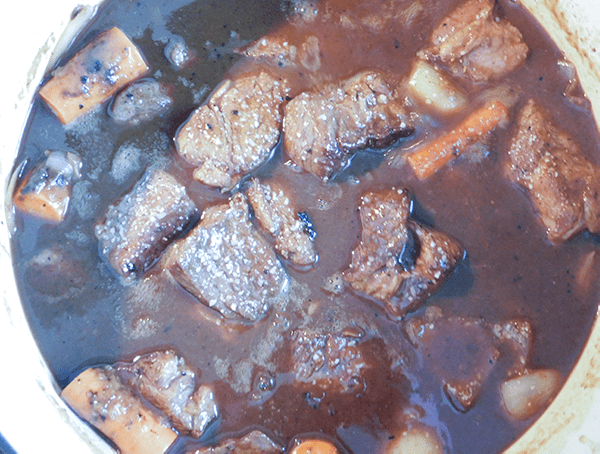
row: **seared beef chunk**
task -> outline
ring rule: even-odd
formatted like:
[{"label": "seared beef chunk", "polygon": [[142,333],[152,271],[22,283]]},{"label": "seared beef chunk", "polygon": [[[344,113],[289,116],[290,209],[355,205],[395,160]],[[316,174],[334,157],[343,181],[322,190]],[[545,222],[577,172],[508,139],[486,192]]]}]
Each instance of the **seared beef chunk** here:
[{"label": "seared beef chunk", "polygon": [[286,37],[276,35],[272,36],[266,36],[261,38],[247,47],[242,52],[244,55],[263,60],[273,65],[280,67],[296,66],[299,65],[310,71],[317,71],[321,65],[319,43],[317,36],[310,36],[298,46],[290,43]]},{"label": "seared beef chunk", "polygon": [[62,391],[61,396],[70,407],[81,417],[94,426],[115,443],[121,452],[128,453],[161,454],[175,441],[177,434],[164,419],[159,416],[158,412],[143,403],[117,374],[111,366],[89,368],[80,374]]},{"label": "seared beef chunk", "polygon": [[138,359],[126,368],[135,373],[133,382],[139,389],[144,398],[161,410],[170,418],[176,428],[182,433],[191,433],[195,438],[202,435],[210,423],[218,417],[218,412],[212,388],[207,385],[201,385],[197,390],[195,373],[185,364],[185,360],[177,356],[172,350],[151,353]]},{"label": "seared beef chunk", "polygon": [[466,75],[476,82],[483,82],[493,78],[499,78],[511,72],[525,61],[528,51],[528,46],[523,42],[521,32],[506,20],[497,18],[493,13],[495,1],[491,0],[470,0],[456,9],[444,19],[433,32],[430,46],[420,52],[421,57],[429,57],[442,62],[456,75]]},{"label": "seared beef chunk", "polygon": [[308,229],[295,210],[290,200],[281,187],[262,183],[257,179],[253,179],[247,193],[248,199],[254,211],[255,216],[260,225],[275,238],[275,248],[283,257],[300,266],[309,266],[315,264],[318,258],[314,244],[311,238],[311,233]]},{"label": "seared beef chunk", "polygon": [[355,336],[342,333],[330,333],[326,334],[305,329],[299,329],[292,332],[292,351],[293,371],[297,382],[316,385],[322,388],[338,392],[349,392],[361,389],[364,385],[363,372],[370,367],[366,362],[360,348],[360,336]]},{"label": "seared beef chunk", "polygon": [[154,79],[146,79],[141,81],[132,83],[116,96],[109,110],[112,117],[117,121],[121,123],[127,123],[135,125],[152,119],[167,111],[172,103],[172,99],[168,96],[166,88]]},{"label": "seared beef chunk", "polygon": [[128,280],[140,276],[152,266],[170,242],[183,232],[194,220],[197,214],[197,210],[192,200],[187,196],[185,188],[178,183],[173,176],[163,171],[158,170],[147,172],[131,191],[116,205],[110,206],[104,222],[96,226],[96,235],[99,240],[102,253],[114,269]]},{"label": "seared beef chunk", "polygon": [[193,178],[207,185],[228,190],[232,189],[245,174],[255,169],[268,160],[279,139],[282,119],[281,105],[287,93],[286,81],[278,79],[265,72],[256,75],[246,76],[233,81],[229,80],[223,82],[211,96],[207,103],[196,110],[178,132],[176,139],[179,154],[197,167]]},{"label": "seared beef chunk", "polygon": [[557,243],[564,241],[586,228],[593,232],[600,232],[600,181],[597,176],[597,167],[587,160],[572,137],[557,128],[550,119],[547,112],[531,99],[522,110],[519,116],[517,132],[511,143],[508,160],[505,169],[509,179],[523,187],[527,191],[539,213],[550,240]]},{"label": "seared beef chunk", "polygon": [[128,280],[140,276],[152,266],[167,246],[193,222],[197,214],[197,210],[192,200],[187,196],[185,188],[178,183],[173,176],[163,171],[156,170],[147,172],[131,191],[116,205],[110,206],[104,222],[96,226],[96,235],[99,240],[102,253],[114,269]]},{"label": "seared beef chunk", "polygon": [[422,367],[434,376],[440,377],[445,393],[456,409],[460,411],[467,411],[474,405],[485,382],[504,352],[511,352],[507,359],[512,365],[510,372],[517,371],[521,372],[525,370],[524,363],[528,354],[531,341],[531,326],[525,321],[513,321],[492,327],[481,320],[458,317],[445,318],[440,308],[433,306],[428,308],[423,316],[411,319],[406,325],[406,330],[410,340],[417,348],[423,362]]},{"label": "seared beef chunk", "polygon": [[512,347],[514,364],[513,368],[509,372],[510,376],[521,373],[525,370],[530,350],[533,340],[533,331],[530,323],[524,320],[512,320],[508,322],[496,324],[492,327],[494,333],[500,341],[506,341]]},{"label": "seared beef chunk", "polygon": [[284,129],[284,143],[287,154],[299,166],[326,181],[349,163],[353,151],[366,147],[381,148],[389,145],[397,139],[411,134],[414,129],[402,105],[402,98],[397,96],[389,82],[380,74],[374,71],[364,71],[341,83],[329,85],[317,92],[306,92],[294,98],[285,108]]},{"label": "seared beef chunk", "polygon": [[287,275],[272,249],[254,228],[249,218],[249,208],[245,195],[238,193],[227,203],[207,209],[203,214],[200,224],[193,229],[186,238],[175,244],[169,253],[167,265],[175,279],[185,288],[200,299],[205,304],[218,311],[226,318],[256,321],[264,316],[275,299],[284,293],[287,286]]},{"label": "seared beef chunk", "polygon": [[272,440],[262,432],[257,430],[254,430],[240,438],[234,438],[223,440],[215,446],[197,449],[188,452],[188,454],[227,454],[231,453],[240,454],[255,454],[259,453],[268,454],[275,454],[283,452],[283,447]]},{"label": "seared beef chunk", "polygon": [[361,242],[352,253],[352,261],[350,267],[344,272],[343,277],[354,289],[367,294],[384,302],[387,308],[394,317],[399,317],[416,308],[441,285],[463,255],[463,250],[454,240],[439,232],[424,227],[409,219],[411,202],[408,192],[402,189],[392,189],[377,193],[370,192],[364,195],[360,207],[360,216],[362,228]]}]

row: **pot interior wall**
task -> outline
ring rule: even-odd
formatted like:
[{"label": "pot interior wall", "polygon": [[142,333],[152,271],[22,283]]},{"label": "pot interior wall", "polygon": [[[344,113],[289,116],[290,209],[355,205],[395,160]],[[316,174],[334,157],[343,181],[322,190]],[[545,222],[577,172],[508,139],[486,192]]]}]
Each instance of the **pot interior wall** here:
[{"label": "pot interior wall", "polygon": [[[0,415],[0,430],[18,452],[35,452],[45,450],[49,446],[61,446],[62,452],[113,452],[97,434],[75,416],[59,399],[56,387],[34,342],[20,304],[13,276],[10,253],[9,230],[10,210],[3,199],[4,212],[8,214],[2,221],[3,228],[0,234],[0,267],[5,277],[0,302],[0,341],[4,347],[0,353],[1,362],[7,370],[0,379],[0,400],[4,404]],[[0,21],[0,37],[6,49],[5,61],[10,62],[0,85],[0,98],[4,101],[0,111],[0,129],[3,138],[0,172],[6,188],[31,99],[64,29],[78,4],[77,0],[56,0],[52,2],[33,0],[26,2],[13,2]],[[596,323],[587,348],[567,384],[550,408],[526,434],[509,449],[509,453],[559,452],[588,453],[593,443],[600,445],[600,368],[600,324]],[[600,118],[600,7],[588,0],[522,0],[523,5],[534,13],[577,69],[583,86],[591,101],[597,118]],[[13,22],[26,17],[27,26],[16,28]]]}]

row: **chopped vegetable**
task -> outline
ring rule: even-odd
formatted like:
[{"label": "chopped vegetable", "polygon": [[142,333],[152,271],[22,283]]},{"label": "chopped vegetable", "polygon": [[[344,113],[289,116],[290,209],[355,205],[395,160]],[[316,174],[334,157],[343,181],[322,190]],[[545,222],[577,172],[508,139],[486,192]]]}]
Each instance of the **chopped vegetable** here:
[{"label": "chopped vegetable", "polygon": [[471,145],[481,140],[498,126],[502,122],[508,121],[508,109],[505,104],[497,100],[487,104],[473,113],[454,129],[447,134],[437,139],[408,156],[408,160],[417,176],[421,179],[428,178],[443,166],[466,150]]},{"label": "chopped vegetable", "polygon": [[177,433],[161,423],[160,417],[147,407],[126,388],[111,367],[89,368],[75,378],[63,391],[61,396],[78,415],[92,424],[114,442],[124,454],[155,454],[163,453],[176,439]]},{"label": "chopped vegetable", "polygon": [[386,454],[443,454],[444,450],[442,442],[434,429],[426,426],[415,426],[403,432],[392,441],[386,448]]},{"label": "chopped vegetable", "polygon": [[33,215],[49,222],[57,223],[63,221],[66,215],[71,196],[71,183],[80,177],[81,160],[76,153],[60,151],[46,151],[47,160],[33,168],[18,187],[13,198],[15,207],[19,210]]},{"label": "chopped vegetable", "polygon": [[339,450],[331,443],[327,441],[319,439],[309,439],[301,442],[295,446],[291,452],[291,454],[338,454]]},{"label": "chopped vegetable", "polygon": [[522,420],[526,419],[534,415],[547,406],[549,402],[557,393],[561,379],[559,372],[555,370],[547,370],[541,369],[529,373],[506,381],[501,386],[501,394],[504,405],[510,415],[517,419]]},{"label": "chopped vegetable", "polygon": [[423,60],[417,59],[407,85],[409,92],[418,102],[430,106],[441,113],[451,113],[461,109],[466,103],[466,97],[450,79],[443,73],[435,67]]},{"label": "chopped vegetable", "polygon": [[53,109],[63,124],[67,124],[81,115],[89,111],[109,98],[128,83],[144,75],[149,69],[139,50],[120,29],[113,27],[103,33],[76,54],[66,65],[55,70],[52,77],[45,86],[40,89],[40,95]]}]

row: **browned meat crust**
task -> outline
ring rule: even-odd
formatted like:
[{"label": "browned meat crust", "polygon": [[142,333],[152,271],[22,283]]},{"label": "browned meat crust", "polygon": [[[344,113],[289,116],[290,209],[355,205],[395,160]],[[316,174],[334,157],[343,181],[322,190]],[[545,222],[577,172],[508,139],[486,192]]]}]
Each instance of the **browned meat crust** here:
[{"label": "browned meat crust", "polygon": [[599,204],[600,183],[597,177],[597,167],[586,160],[577,143],[568,135],[555,126],[544,109],[531,99],[520,112],[517,132],[512,141],[508,154],[509,158],[506,164],[505,171],[511,181],[520,185],[528,193],[546,228],[548,237],[552,242],[562,242],[586,228],[593,232],[600,232],[600,202]]},{"label": "browned meat crust", "polygon": [[195,204],[187,195],[185,188],[178,183],[173,176],[163,171],[158,170],[147,172],[131,191],[116,205],[110,206],[104,222],[96,226],[96,235],[100,243],[101,252],[116,271],[128,280],[141,276],[154,264],[170,242],[183,232],[196,219],[197,211]]},{"label": "browned meat crust", "polygon": [[457,242],[440,232],[424,227],[409,219],[411,201],[407,190],[395,188],[377,193],[370,192],[364,195],[360,207],[360,215],[362,228],[361,242],[353,252],[351,265],[343,274],[344,279],[356,290],[383,301],[392,316],[399,317],[416,308],[442,284],[464,254],[463,250]]},{"label": "browned meat crust", "polygon": [[295,330],[292,334],[292,361],[296,382],[316,385],[321,388],[339,392],[347,392],[359,390],[364,384],[363,372],[370,367],[362,354],[358,338],[336,333],[321,334],[310,330]]},{"label": "browned meat crust", "polygon": [[186,238],[173,245],[170,251],[166,266],[177,281],[206,305],[218,311],[226,318],[256,322],[264,316],[276,298],[284,293],[287,286],[287,274],[270,246],[260,235],[250,221],[248,204],[245,196],[238,192],[228,203],[209,208],[203,213],[201,222],[189,234]]},{"label": "browned meat crust", "polygon": [[190,433],[195,437],[201,436],[208,426],[212,422],[218,417],[218,411],[213,391],[209,385],[202,385],[196,389],[196,376],[193,370],[186,366],[185,361],[182,357],[178,357],[172,350],[154,352],[137,359],[127,368],[135,373],[133,383],[137,386],[144,398],[166,414],[180,433]]},{"label": "browned meat crust", "polygon": [[[427,308],[424,315],[413,318],[406,324],[406,330],[410,340],[417,349],[424,362],[423,366],[442,381],[444,391],[455,408],[463,413],[470,410],[476,402],[485,383],[501,358],[509,365],[509,373],[513,374],[522,373],[525,369],[525,364],[532,341],[532,329],[528,322],[521,320],[513,320],[506,323],[491,326],[482,320],[460,317],[445,317],[440,308],[434,306]],[[461,335],[455,336],[458,331]]]},{"label": "browned meat crust", "polygon": [[180,129],[176,137],[177,148],[180,155],[198,168],[194,172],[195,179],[209,186],[230,190],[239,182],[242,176],[255,169],[268,160],[279,139],[282,119],[281,105],[287,95],[286,81],[274,77],[264,71],[259,74],[242,77],[236,80],[225,80],[211,96],[207,103],[197,109]]},{"label": "browned meat crust", "polygon": [[329,85],[317,92],[305,92],[296,97],[286,105],[284,121],[284,144],[286,152],[297,165],[326,181],[347,165],[354,151],[365,147],[382,148],[389,145],[399,138],[409,136],[414,130],[402,104],[401,98],[396,95],[390,83],[380,74],[374,71],[364,71],[340,83]]},{"label": "browned meat crust", "polygon": [[280,186],[274,186],[261,182],[254,178],[247,192],[248,199],[253,209],[256,218],[260,225],[275,238],[275,248],[281,256],[299,266],[310,266],[316,263],[318,256],[310,233],[305,224],[300,218],[289,197]]},{"label": "browned meat crust", "polygon": [[476,82],[482,82],[494,78],[502,77],[515,69],[525,61],[528,51],[528,46],[523,42],[521,32],[506,20],[497,18],[493,13],[494,0],[470,0],[444,18],[432,34],[431,40],[432,44],[421,52],[421,56],[440,60],[456,75],[466,75]]}]

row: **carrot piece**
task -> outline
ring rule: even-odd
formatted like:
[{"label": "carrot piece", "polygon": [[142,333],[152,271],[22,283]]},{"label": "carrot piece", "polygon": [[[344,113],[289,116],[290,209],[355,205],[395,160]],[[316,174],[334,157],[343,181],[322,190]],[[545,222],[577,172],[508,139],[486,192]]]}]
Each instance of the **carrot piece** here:
[{"label": "carrot piece", "polygon": [[94,40],[76,54],[66,65],[55,70],[51,79],[40,90],[40,94],[56,113],[63,124],[66,124],[108,99],[122,87],[145,74],[149,68],[139,50],[120,29],[114,27],[102,33]]},{"label": "carrot piece", "polygon": [[75,378],[62,392],[61,396],[66,402],[78,415],[92,424],[101,431],[117,445],[123,454],[161,454],[177,439],[177,433],[170,428],[162,424],[158,415],[145,406],[123,384],[110,367],[89,368]]},{"label": "carrot piece", "polygon": [[47,159],[34,167],[25,177],[15,192],[13,198],[14,206],[21,211],[35,216],[52,223],[58,223],[64,220],[70,202],[72,190],[71,186],[80,176],[81,160],[79,156],[72,152],[56,151],[45,151]]},{"label": "carrot piece", "polygon": [[315,439],[303,441],[293,448],[290,454],[338,454],[339,452],[337,448],[331,443],[323,440]]},{"label": "carrot piece", "polygon": [[408,160],[415,173],[421,180],[429,177],[454,158],[495,129],[498,124],[508,119],[508,109],[505,104],[497,100],[487,104],[470,115],[465,120],[449,133],[437,139],[408,156]]}]

